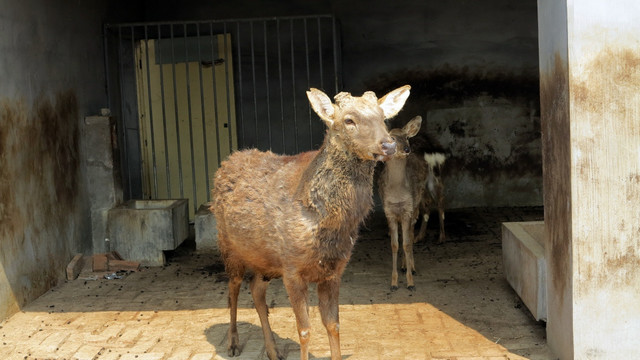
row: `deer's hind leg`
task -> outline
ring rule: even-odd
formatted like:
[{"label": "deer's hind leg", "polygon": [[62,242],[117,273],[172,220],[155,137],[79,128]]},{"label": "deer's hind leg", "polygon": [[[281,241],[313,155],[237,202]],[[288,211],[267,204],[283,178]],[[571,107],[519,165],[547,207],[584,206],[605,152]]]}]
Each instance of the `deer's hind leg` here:
[{"label": "deer's hind leg", "polygon": [[270,360],[280,360],[284,358],[279,354],[276,348],[275,342],[272,331],[270,327],[268,316],[268,307],[266,301],[266,291],[270,280],[264,278],[261,274],[256,273],[251,280],[250,287],[255,307],[260,319],[262,329],[265,343],[265,349]]},{"label": "deer's hind leg", "polygon": [[239,344],[239,337],[237,327],[237,319],[238,297],[244,274],[244,268],[231,270],[227,269],[229,277],[229,281],[228,285],[229,289],[230,325],[228,332],[228,356],[239,356],[241,352]]}]

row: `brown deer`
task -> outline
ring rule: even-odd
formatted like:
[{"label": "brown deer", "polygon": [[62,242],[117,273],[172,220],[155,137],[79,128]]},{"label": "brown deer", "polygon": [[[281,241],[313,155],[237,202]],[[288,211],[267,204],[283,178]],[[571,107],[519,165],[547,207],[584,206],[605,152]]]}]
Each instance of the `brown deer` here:
[{"label": "brown deer", "polygon": [[[400,224],[403,240],[403,262],[402,267],[407,271],[407,286],[410,290],[414,290],[413,274],[415,267],[413,252],[413,243],[421,240],[425,235],[430,212],[434,207],[438,209],[440,221],[440,232],[439,243],[443,242],[445,237],[444,226],[444,186],[440,176],[441,167],[445,159],[445,155],[440,152],[431,152],[422,154],[412,151],[409,139],[418,134],[422,121],[421,116],[416,116],[403,127],[390,130],[390,135],[396,140],[398,151],[385,164],[379,178],[379,190],[388,224],[392,251],[392,277],[391,290],[398,290],[397,256],[399,244],[398,237],[398,224]],[[414,226],[421,212],[422,222],[418,235],[414,237]]]},{"label": "brown deer", "polygon": [[414,226],[417,219],[426,184],[428,173],[425,161],[411,152],[409,138],[414,137],[419,131],[422,120],[421,116],[416,116],[403,127],[390,130],[390,135],[395,139],[398,151],[389,159],[385,163],[378,182],[380,195],[385,215],[388,223],[392,254],[392,272],[391,291],[398,290],[398,280],[397,259],[399,243],[398,238],[398,224],[400,223],[402,232],[404,260],[406,266],[407,288],[414,291],[413,271],[415,270],[413,253],[414,233]]},{"label": "brown deer", "polygon": [[384,160],[395,152],[396,145],[387,132],[384,120],[393,117],[400,111],[409,95],[409,85],[393,90],[379,100],[373,92],[367,91],[359,98],[343,91],[335,96],[335,104],[320,90],[312,89],[306,93],[312,108],[328,127],[320,150],[289,156],[251,150],[233,153],[215,174],[211,209],[216,217],[218,229],[218,242],[229,280],[230,327],[228,333],[228,354],[235,357],[241,353],[236,322],[239,289],[246,271],[253,274],[250,284],[253,301],[261,322],[267,354],[270,360],[281,359],[269,323],[265,294],[270,279],[282,277],[295,315],[300,343],[301,359],[307,360],[310,332],[308,309],[308,283],[316,282],[321,317],[329,338],[332,360],[341,360],[339,333],[338,296],[342,274],[350,258],[361,224],[372,208],[373,175],[376,161]]}]

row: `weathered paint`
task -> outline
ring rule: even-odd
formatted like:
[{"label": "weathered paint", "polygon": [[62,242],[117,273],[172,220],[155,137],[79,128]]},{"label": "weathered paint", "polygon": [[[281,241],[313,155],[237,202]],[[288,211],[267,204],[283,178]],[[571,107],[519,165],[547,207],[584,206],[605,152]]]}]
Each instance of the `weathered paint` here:
[{"label": "weathered paint", "polygon": [[14,311],[28,301],[38,296],[56,283],[62,275],[70,252],[70,242],[61,240],[73,237],[74,225],[66,220],[76,211],[79,180],[79,135],[77,98],[72,91],[59,93],[53,101],[47,98],[39,98],[30,109],[20,100],[3,100],[0,110],[0,189],[0,264],[8,287],[2,287],[3,301],[0,301],[0,318]]},{"label": "weathered paint", "polygon": [[541,122],[542,128],[543,179],[545,215],[545,257],[547,264],[547,338],[550,348],[563,359],[573,359],[572,288],[572,269],[571,228],[572,216],[570,125],[569,106],[567,10],[562,1],[541,1],[538,5]]},{"label": "weathered paint", "polygon": [[[640,332],[640,308],[637,296],[640,291],[640,211],[638,175],[640,171],[638,147],[640,143],[640,61],[639,38],[630,42],[612,41],[606,36],[595,42],[592,52],[576,58],[578,71],[572,71],[570,80],[572,150],[572,170],[574,198],[573,248],[576,254],[574,272],[574,322],[576,331],[574,337],[576,358],[607,359],[628,359],[637,357]],[[635,5],[625,9],[640,16],[640,6]],[[578,41],[593,42],[592,38],[584,39],[585,34],[575,34]],[[593,324],[597,324],[598,331],[593,331]],[[634,28],[636,35],[640,28]]]},{"label": "weathered paint", "polygon": [[[0,318],[4,319],[22,306],[47,290],[64,275],[64,269],[76,252],[91,252],[91,226],[89,198],[87,192],[85,144],[83,118],[88,114],[95,114],[106,104],[102,27],[107,11],[107,1],[73,2],[58,0],[27,0],[16,2],[3,2],[0,20],[3,30],[0,34],[0,144]],[[127,4],[119,4],[119,10],[128,9]],[[98,185],[91,190],[101,191]]]},{"label": "weathered paint", "polygon": [[548,249],[546,253],[549,269],[549,312],[547,328],[549,345],[561,359],[630,359],[638,356],[637,340],[640,335],[640,309],[637,298],[640,291],[640,206],[638,191],[640,168],[640,109],[640,25],[635,20],[640,14],[640,4],[632,0],[619,2],[614,6],[602,0],[568,1],[539,1],[540,31],[541,101],[543,132],[543,158],[545,201],[545,222]]}]

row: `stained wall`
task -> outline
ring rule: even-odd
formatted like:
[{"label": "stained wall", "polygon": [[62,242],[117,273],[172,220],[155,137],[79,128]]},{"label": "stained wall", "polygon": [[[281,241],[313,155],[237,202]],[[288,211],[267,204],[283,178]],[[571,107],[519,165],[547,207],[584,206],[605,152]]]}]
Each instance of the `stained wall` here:
[{"label": "stained wall", "polygon": [[177,5],[168,1],[148,1],[145,10],[145,21],[156,21],[207,19],[228,19],[319,14],[334,14],[340,29],[342,89],[357,94],[370,89],[381,95],[406,83],[412,86],[411,95],[404,109],[391,126],[402,125],[417,114],[423,117],[422,137],[430,148],[443,148],[449,157],[445,172],[447,207],[542,205],[542,163],[541,159],[538,57],[537,9],[535,0],[517,1],[497,0],[444,2],[412,0],[393,2],[379,0],[337,1],[332,0],[312,1],[291,0],[258,2],[241,0],[232,3],[189,0]]},{"label": "stained wall", "polygon": [[548,269],[548,308],[547,339],[551,348],[560,359],[630,359],[638,356],[637,340],[640,335],[640,309],[637,305],[637,295],[640,291],[640,204],[639,200],[640,171],[640,126],[638,120],[640,101],[640,25],[635,21],[640,15],[640,4],[630,0],[617,2],[615,6],[600,0],[572,1],[540,1],[540,65],[543,145],[546,254]]},{"label": "stained wall", "polygon": [[0,106],[0,320],[13,313],[63,279],[65,267],[75,253],[90,251],[91,243],[87,241],[90,231],[83,156],[83,117],[87,114],[96,113],[106,100],[101,35],[105,1],[78,2],[39,0],[18,1],[0,1],[0,10]]}]

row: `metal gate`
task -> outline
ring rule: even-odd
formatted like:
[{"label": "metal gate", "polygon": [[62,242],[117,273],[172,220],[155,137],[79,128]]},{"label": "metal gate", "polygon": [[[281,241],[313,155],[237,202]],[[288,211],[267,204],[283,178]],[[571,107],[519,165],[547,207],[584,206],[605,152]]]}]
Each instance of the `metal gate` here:
[{"label": "metal gate", "polygon": [[316,16],[183,22],[118,24],[105,26],[105,59],[110,110],[117,119],[125,198],[153,199],[188,198],[190,202],[190,219],[201,204],[210,201],[211,177],[221,162],[235,149],[252,148],[290,154],[319,147],[323,139],[324,126],[315,116],[309,107],[305,92],[311,87],[323,89],[328,93],[337,93],[341,86],[339,40],[338,29],[335,19],[329,15]]}]

